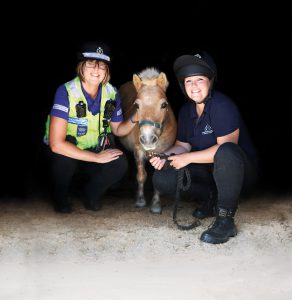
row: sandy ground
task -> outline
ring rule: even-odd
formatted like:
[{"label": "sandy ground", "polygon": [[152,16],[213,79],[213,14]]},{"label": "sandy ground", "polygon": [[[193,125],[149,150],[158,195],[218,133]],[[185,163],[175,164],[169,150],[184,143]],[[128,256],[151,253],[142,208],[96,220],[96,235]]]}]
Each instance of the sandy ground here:
[{"label": "sandy ground", "polygon": [[[292,197],[259,194],[241,203],[236,219],[239,235],[225,244],[211,245],[199,241],[200,234],[208,227],[212,219],[204,220],[199,227],[189,231],[180,231],[172,221],[172,199],[163,198],[164,207],[162,215],[152,215],[147,208],[138,210],[133,207],[133,199],[107,196],[102,210],[98,212],[85,211],[79,198],[74,199],[75,211],[69,215],[56,214],[45,197],[33,196],[26,200],[16,198],[2,199],[0,203],[0,299],[26,300],[41,299],[78,299],[82,300],[93,299],[113,300],[118,299],[136,300],[217,299],[286,299],[292,299]],[[194,207],[195,203],[183,202],[178,216],[189,216]],[[185,219],[180,222],[192,221]]]}]

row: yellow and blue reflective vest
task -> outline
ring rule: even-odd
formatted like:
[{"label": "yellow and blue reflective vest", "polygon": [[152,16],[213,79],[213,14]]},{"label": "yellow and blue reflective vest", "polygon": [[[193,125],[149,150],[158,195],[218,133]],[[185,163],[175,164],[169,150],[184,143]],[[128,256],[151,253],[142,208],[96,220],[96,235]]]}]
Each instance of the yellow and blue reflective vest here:
[{"label": "yellow and blue reflective vest", "polygon": [[[103,120],[105,105],[106,101],[110,99],[115,101],[116,97],[116,89],[109,83],[102,85],[101,101],[99,114],[93,115],[88,109],[88,105],[84,106],[86,107],[86,112],[85,117],[77,117],[76,105],[81,101],[86,104],[87,102],[85,97],[82,91],[81,84],[79,77],[77,77],[72,80],[64,84],[68,93],[69,105],[69,111],[67,131],[66,135],[71,136],[75,138],[77,143],[76,146],[81,149],[85,149],[92,148],[96,147],[98,143],[98,138],[101,133],[103,133],[102,120]],[[44,140],[45,143],[48,144],[49,136],[49,130],[50,116],[48,116],[46,124],[46,130]],[[111,131],[110,127],[108,127],[106,132],[110,133]]]}]

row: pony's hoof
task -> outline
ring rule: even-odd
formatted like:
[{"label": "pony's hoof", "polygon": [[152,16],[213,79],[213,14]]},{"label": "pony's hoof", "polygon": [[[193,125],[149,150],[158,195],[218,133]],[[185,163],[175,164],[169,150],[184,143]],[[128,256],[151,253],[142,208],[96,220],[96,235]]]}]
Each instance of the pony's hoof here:
[{"label": "pony's hoof", "polygon": [[135,206],[137,208],[144,208],[146,206],[146,202],[144,198],[140,198],[136,201]]},{"label": "pony's hoof", "polygon": [[154,214],[160,214],[162,213],[162,209],[160,205],[156,204],[157,205],[152,205],[150,209],[150,212]]}]

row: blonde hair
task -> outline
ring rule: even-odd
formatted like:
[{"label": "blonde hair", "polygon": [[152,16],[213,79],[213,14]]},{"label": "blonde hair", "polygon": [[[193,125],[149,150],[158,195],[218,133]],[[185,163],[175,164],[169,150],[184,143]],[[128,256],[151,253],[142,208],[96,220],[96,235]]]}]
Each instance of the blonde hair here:
[{"label": "blonde hair", "polygon": [[[83,61],[79,62],[76,68],[76,71],[77,75],[80,79],[80,80],[84,82],[85,80],[84,74],[85,62],[87,61]],[[110,81],[110,70],[108,65],[106,64],[105,63],[106,69],[106,73],[104,78],[102,82],[104,86],[105,85]]]}]

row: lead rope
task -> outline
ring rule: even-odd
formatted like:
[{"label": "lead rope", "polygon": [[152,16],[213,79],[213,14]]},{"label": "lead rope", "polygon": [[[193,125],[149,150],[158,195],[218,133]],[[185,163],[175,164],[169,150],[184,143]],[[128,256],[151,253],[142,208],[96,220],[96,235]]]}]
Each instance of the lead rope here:
[{"label": "lead rope", "polygon": [[[191,178],[189,168],[185,167],[178,170],[177,171],[177,178],[176,193],[175,200],[173,208],[173,222],[177,225],[178,229],[183,230],[190,230],[200,225],[200,221],[196,220],[192,223],[188,225],[183,225],[178,223],[177,218],[177,214],[179,203],[181,199],[181,191],[186,191],[190,188],[191,184]],[[163,153],[147,152],[145,157],[151,158],[149,157],[156,156],[166,160],[163,169],[172,168],[172,166],[170,166],[170,161],[168,161],[168,156],[171,156]],[[185,183],[184,185],[184,177],[186,178]]]},{"label": "lead rope", "polygon": [[[173,210],[173,222],[177,225],[178,229],[183,230],[190,230],[200,225],[200,221],[196,220],[192,223],[188,225],[183,225],[178,223],[177,218],[177,212],[180,200],[181,200],[181,191],[186,191],[190,188],[191,184],[191,181],[190,172],[187,167],[185,167],[178,170],[177,171],[177,178],[176,195]],[[184,180],[185,178],[185,182],[184,184]]]}]

